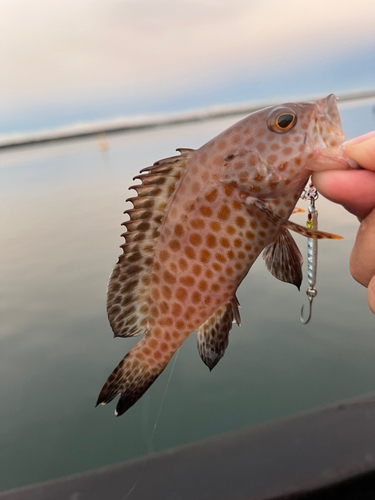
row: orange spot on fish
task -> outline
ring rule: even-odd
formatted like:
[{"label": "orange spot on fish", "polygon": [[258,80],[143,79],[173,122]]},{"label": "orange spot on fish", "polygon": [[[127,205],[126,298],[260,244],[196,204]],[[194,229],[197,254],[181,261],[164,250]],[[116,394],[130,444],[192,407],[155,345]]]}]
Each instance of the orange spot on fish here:
[{"label": "orange spot on fish", "polygon": [[244,227],[246,223],[245,219],[241,216],[238,216],[236,219],[236,225],[241,228],[243,228]]},{"label": "orange spot on fish", "polygon": [[223,205],[220,209],[218,213],[218,218],[221,220],[226,220],[229,218],[230,212],[229,208],[227,205]]},{"label": "orange spot on fish", "polygon": [[189,246],[185,248],[185,252],[186,256],[190,259],[195,259],[196,255],[194,249],[191,247]]},{"label": "orange spot on fish", "polygon": [[159,255],[160,261],[165,262],[169,257],[169,252],[168,252],[165,250],[161,250]]},{"label": "orange spot on fish", "polygon": [[163,275],[164,280],[169,284],[174,284],[176,281],[176,277],[171,273],[167,270],[166,270]]},{"label": "orange spot on fish", "polygon": [[196,276],[200,275],[202,271],[202,267],[198,264],[195,264],[192,269],[193,274],[197,275]]},{"label": "orange spot on fish", "polygon": [[168,306],[167,302],[163,301],[163,303],[162,301],[160,305],[160,309],[162,313],[162,314],[166,314],[169,310],[169,306]]},{"label": "orange spot on fish", "polygon": [[179,264],[180,269],[184,271],[188,268],[188,264],[186,260],[184,259],[180,259],[178,264]]},{"label": "orange spot on fish", "polygon": [[180,250],[181,246],[179,241],[177,240],[173,240],[169,243],[169,247],[172,251],[176,252]]},{"label": "orange spot on fish", "polygon": [[172,306],[172,313],[174,316],[178,316],[181,315],[182,311],[182,307],[178,303],[174,303]]},{"label": "orange spot on fish", "polygon": [[187,292],[185,288],[179,287],[176,291],[176,299],[182,302],[185,301],[185,300],[187,296]]},{"label": "orange spot on fish", "polygon": [[203,216],[207,217],[211,217],[212,215],[212,210],[211,208],[207,206],[204,206],[200,208],[200,212]]},{"label": "orange spot on fish", "polygon": [[223,237],[223,238],[220,239],[220,243],[224,248],[228,248],[230,247],[230,243],[228,239]]},{"label": "orange spot on fish", "polygon": [[215,255],[215,257],[219,262],[224,263],[226,262],[226,259],[224,255],[223,254],[219,254],[219,253]]},{"label": "orange spot on fish", "polygon": [[232,195],[233,191],[233,188],[232,187],[228,185],[224,185],[224,192],[227,197],[233,196]]},{"label": "orange spot on fish", "polygon": [[208,234],[206,238],[206,243],[209,248],[215,248],[217,243],[216,237],[212,234]]},{"label": "orange spot on fish", "polygon": [[193,233],[190,237],[189,239],[190,243],[194,246],[199,246],[202,242],[202,237],[197,233]]},{"label": "orange spot on fish", "polygon": [[229,251],[228,251],[227,255],[229,259],[233,260],[235,257],[235,255],[233,251],[231,250]]},{"label": "orange spot on fish", "polygon": [[155,339],[151,339],[148,343],[150,348],[153,349],[155,349],[158,345],[158,341]]},{"label": "orange spot on fish", "polygon": [[162,294],[165,299],[169,300],[171,298],[172,294],[170,287],[166,285],[165,284],[162,288]]},{"label": "orange spot on fish", "polygon": [[204,280],[202,280],[200,281],[198,286],[201,291],[204,292],[207,290],[208,286],[207,282]]},{"label": "orange spot on fish", "polygon": [[184,234],[184,230],[182,225],[181,224],[177,224],[175,227],[174,232],[177,237],[182,237]]},{"label": "orange spot on fish", "polygon": [[191,222],[191,226],[195,229],[203,229],[205,227],[205,223],[203,219],[197,218],[199,219],[193,219]]},{"label": "orange spot on fish", "polygon": [[209,193],[205,196],[206,200],[211,203],[215,201],[218,195],[218,190],[215,188]]},{"label": "orange spot on fish", "polygon": [[182,276],[184,277],[180,277],[179,281],[184,285],[190,287],[194,286],[195,282],[194,278],[190,276]]},{"label": "orange spot on fish", "polygon": [[211,279],[213,276],[213,272],[209,269],[208,268],[205,272],[205,276],[209,279]]},{"label": "orange spot on fish", "polygon": [[220,231],[221,227],[219,223],[215,221],[214,221],[210,223],[210,226],[212,230],[217,232]]},{"label": "orange spot on fish", "polygon": [[209,251],[204,249],[202,251],[201,249],[200,261],[205,264],[206,263],[210,260],[211,255]]},{"label": "orange spot on fish", "polygon": [[267,162],[271,165],[273,165],[277,160],[277,156],[275,155],[269,155],[267,158]]}]

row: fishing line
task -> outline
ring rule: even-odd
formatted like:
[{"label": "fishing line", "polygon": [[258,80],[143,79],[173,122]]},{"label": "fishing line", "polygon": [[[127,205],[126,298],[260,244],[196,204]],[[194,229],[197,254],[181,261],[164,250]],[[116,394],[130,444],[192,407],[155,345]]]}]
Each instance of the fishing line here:
[{"label": "fishing line", "polygon": [[144,473],[144,469],[153,450],[153,442],[156,430],[161,414],[164,403],[166,396],[170,383],[175,366],[177,360],[179,349],[177,349],[174,358],[170,373],[167,381],[161,401],[151,436],[149,443],[147,454],[144,459],[141,469],[137,478],[133,485],[124,497],[121,498],[121,500],[127,500],[136,488]]}]

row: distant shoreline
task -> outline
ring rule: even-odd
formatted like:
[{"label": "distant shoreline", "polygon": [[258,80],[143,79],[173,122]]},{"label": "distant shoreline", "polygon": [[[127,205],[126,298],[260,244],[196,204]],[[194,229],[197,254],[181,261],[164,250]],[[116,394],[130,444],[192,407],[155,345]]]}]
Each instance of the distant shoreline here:
[{"label": "distant shoreline", "polygon": [[[173,113],[143,116],[121,117],[110,120],[89,122],[29,133],[8,134],[0,136],[0,150],[45,143],[70,140],[98,135],[99,139],[106,134],[135,131],[161,127],[166,127],[195,122],[238,115],[246,115],[265,107],[278,103],[270,100],[261,102],[251,102],[235,105],[225,105],[215,106],[177,113]],[[370,100],[375,100],[375,89],[337,94],[339,104],[350,104],[353,100],[358,106],[358,100],[363,100],[366,104]],[[295,98],[292,101],[312,101],[323,97],[319,96]]]}]

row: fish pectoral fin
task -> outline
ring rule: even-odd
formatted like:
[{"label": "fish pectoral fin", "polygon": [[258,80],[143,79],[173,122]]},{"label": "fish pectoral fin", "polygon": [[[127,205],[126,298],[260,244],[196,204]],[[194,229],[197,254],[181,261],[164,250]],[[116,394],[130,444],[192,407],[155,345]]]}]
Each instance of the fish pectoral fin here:
[{"label": "fish pectoral fin", "polygon": [[295,207],[293,210],[292,214],[300,213],[304,213],[303,214],[307,212],[305,210],[298,207]]},{"label": "fish pectoral fin", "polygon": [[224,355],[229,342],[229,332],[231,331],[233,322],[240,326],[239,302],[235,295],[231,300],[222,306],[197,329],[197,346],[201,358],[211,371],[217,364]]},{"label": "fish pectoral fin", "polygon": [[256,198],[248,197],[245,201],[246,204],[250,206],[253,205],[261,211],[266,217],[268,221],[279,226],[293,231],[299,234],[308,238],[315,239],[327,239],[342,240],[344,237],[330,233],[317,230],[309,229],[306,227],[297,224],[289,220],[283,218],[276,214],[270,209],[266,205],[264,202]]},{"label": "fish pectoral fin", "polygon": [[274,241],[265,248],[262,255],[267,268],[275,278],[281,281],[295,285],[299,291],[302,281],[302,270],[303,258],[300,251],[291,234],[287,229],[281,228]]}]

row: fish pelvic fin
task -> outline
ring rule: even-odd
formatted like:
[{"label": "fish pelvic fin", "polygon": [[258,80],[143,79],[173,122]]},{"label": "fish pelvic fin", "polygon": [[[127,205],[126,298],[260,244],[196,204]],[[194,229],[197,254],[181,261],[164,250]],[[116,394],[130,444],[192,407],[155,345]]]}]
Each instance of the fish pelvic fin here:
[{"label": "fish pelvic fin", "polygon": [[281,227],[287,229],[291,230],[305,237],[313,239],[327,239],[342,240],[344,237],[330,233],[311,229],[297,224],[289,220],[287,220],[281,217],[268,208],[266,204],[262,201],[254,198],[249,197],[245,200],[247,205],[255,205],[266,217],[268,221]]},{"label": "fish pelvic fin", "polygon": [[140,180],[141,184],[134,185],[130,189],[137,191],[137,196],[126,200],[132,202],[133,208],[126,211],[130,219],[122,224],[128,229],[123,235],[125,242],[121,247],[123,252],[114,268],[109,281],[107,292],[107,313],[115,337],[130,337],[139,335],[145,332],[148,319],[148,297],[150,277],[154,254],[155,245],[164,216],[166,208],[179,180],[180,176],[188,161],[193,150],[182,150],[180,155],[158,161],[153,165],[142,170],[141,174],[133,178]]},{"label": "fish pelvic fin", "polygon": [[158,363],[154,362],[150,365],[147,361],[149,360],[145,353],[148,343],[146,338],[143,338],[122,360],[117,366],[108,378],[100,392],[96,405],[105,405],[113,400],[116,396],[120,395],[115,412],[116,416],[122,415],[138,401],[161,373],[166,366],[170,358]]},{"label": "fish pelvic fin", "polygon": [[217,364],[224,355],[229,342],[229,334],[232,328],[232,324],[235,323],[240,326],[239,302],[235,295],[231,300],[222,306],[197,329],[197,347],[201,358],[211,371]]},{"label": "fish pelvic fin", "polygon": [[295,285],[299,290],[301,285],[303,276],[302,271],[303,258],[299,249],[293,238],[288,230],[282,227],[277,234],[276,239],[263,250],[263,257],[267,268],[275,278],[281,281]]}]

